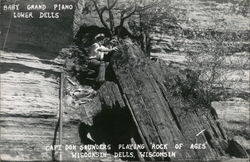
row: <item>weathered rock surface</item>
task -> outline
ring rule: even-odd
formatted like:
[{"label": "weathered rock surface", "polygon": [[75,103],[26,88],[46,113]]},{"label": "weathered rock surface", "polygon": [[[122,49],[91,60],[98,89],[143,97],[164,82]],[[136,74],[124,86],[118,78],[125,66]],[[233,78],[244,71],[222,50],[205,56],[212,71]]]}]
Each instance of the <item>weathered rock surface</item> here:
[{"label": "weathered rock surface", "polygon": [[243,146],[248,150],[249,153],[250,149],[250,145],[249,136],[250,132],[249,121],[250,121],[249,116],[249,102],[239,98],[232,98],[225,101],[221,101],[213,102],[212,105],[215,109],[218,115],[218,117],[223,126],[228,133],[228,135]]},{"label": "weathered rock surface", "polygon": [[[168,144],[168,151],[172,151],[177,152],[173,159],[191,159],[214,160],[219,159],[223,156],[228,156],[227,147],[228,149],[228,139],[221,125],[218,121],[218,117],[212,108],[202,104],[195,104],[198,99],[194,97],[191,90],[186,94],[182,88],[177,78],[181,78],[184,82],[188,81],[188,72],[174,67],[168,66],[162,61],[153,62],[144,56],[143,52],[134,44],[128,40],[123,45],[119,52],[114,55],[111,62],[116,79],[115,83],[119,86],[119,93],[115,85],[110,88],[111,83],[106,83],[98,90],[102,99],[102,106],[109,105],[108,108],[119,109],[125,104],[125,108],[129,109],[135,123],[142,134],[141,139],[143,143],[149,147],[149,151],[161,151],[151,149],[151,144]],[[206,148],[198,150],[190,149],[190,145],[198,143],[206,144]],[[173,147],[178,143],[184,143],[183,149],[178,151]],[[114,103],[121,103],[122,106],[114,107]],[[235,147],[234,150],[240,150]],[[181,91],[177,92],[178,88]],[[116,94],[114,99],[114,94]]]},{"label": "weathered rock surface", "polygon": [[[200,159],[198,158],[207,159],[213,159],[218,158],[219,154],[224,155],[223,146],[218,143],[225,141],[226,137],[210,112],[205,113],[192,106],[190,102],[179,96],[175,96],[173,91],[171,93],[171,86],[177,86],[177,80],[175,80],[178,74],[177,70],[172,69],[165,66],[161,63],[151,63],[145,58],[143,58],[143,54],[137,46],[129,44],[126,44],[122,53],[115,58],[113,67],[122,91],[123,95],[125,95],[138,123],[148,145],[155,143],[169,144],[169,150],[174,151],[174,145],[178,143],[184,143],[186,148],[177,153],[176,159]],[[206,150],[195,151],[190,149],[191,144],[196,142],[196,135],[205,128],[205,133],[198,137],[199,142],[204,143],[208,143]],[[210,142],[215,140],[218,145],[216,145]],[[201,109],[203,107],[197,106]]]},{"label": "weathered rock surface", "polygon": [[[30,54],[22,53],[9,53],[1,51],[0,58],[1,91],[0,114],[0,160],[33,161],[48,161],[54,159],[58,159],[58,149],[54,152],[50,149],[46,151],[46,146],[51,146],[54,144],[58,144],[58,112],[59,104],[60,74],[62,70],[62,63],[59,59],[51,60],[42,60]],[[73,111],[69,108],[65,106],[64,113],[63,139],[62,144],[79,144],[80,140],[78,133],[78,126],[76,123],[80,121],[80,117],[77,118],[77,112],[72,116]],[[72,156],[68,152],[64,152],[63,156],[64,160]]]},{"label": "weathered rock surface", "polygon": [[[49,161],[54,159],[58,159],[58,150],[52,151],[50,147],[47,151],[46,146],[58,145],[59,129],[58,125],[60,78],[60,74],[63,69],[63,64],[62,60],[57,59],[59,49],[71,43],[73,38],[72,30],[74,10],[60,11],[60,18],[57,19],[49,18],[38,19],[41,10],[32,11],[34,18],[11,18],[14,12],[28,12],[27,7],[28,4],[38,4],[35,0],[19,1],[10,0],[8,1],[1,1],[1,9],[3,5],[14,4],[19,4],[19,10],[11,11],[1,11],[0,18],[0,45],[5,51],[0,51],[0,97],[0,160],[33,161]],[[78,124],[80,117],[76,112],[69,107],[65,107],[64,112],[63,140],[61,144],[79,144],[80,140],[78,132]],[[53,10],[54,4],[71,4],[75,7],[75,0],[63,1],[60,0],[56,1],[43,0],[38,2],[47,6],[45,12],[57,12]],[[63,152],[63,159],[71,158],[70,152]],[[20,53],[6,52],[6,51],[15,51]]]}]

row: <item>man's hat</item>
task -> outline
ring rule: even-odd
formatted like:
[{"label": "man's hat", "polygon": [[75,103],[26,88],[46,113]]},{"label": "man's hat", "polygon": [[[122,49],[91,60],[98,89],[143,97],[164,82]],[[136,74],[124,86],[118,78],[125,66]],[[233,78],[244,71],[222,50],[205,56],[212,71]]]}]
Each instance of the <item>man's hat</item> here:
[{"label": "man's hat", "polygon": [[97,40],[99,40],[104,38],[106,36],[102,33],[98,34],[95,36],[96,41]]}]

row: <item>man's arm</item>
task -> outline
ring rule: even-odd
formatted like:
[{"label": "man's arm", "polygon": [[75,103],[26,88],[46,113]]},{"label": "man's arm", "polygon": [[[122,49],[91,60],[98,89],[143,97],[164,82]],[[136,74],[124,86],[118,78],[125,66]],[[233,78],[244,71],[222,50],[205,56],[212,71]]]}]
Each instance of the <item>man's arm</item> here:
[{"label": "man's arm", "polygon": [[[107,52],[116,51],[118,48],[117,47],[111,48],[112,49],[102,46],[98,47],[96,50],[101,52]],[[106,54],[108,53],[104,53]]]},{"label": "man's arm", "polygon": [[96,59],[98,57],[96,56],[90,56],[89,59]]},{"label": "man's arm", "polygon": [[111,52],[113,50],[106,47],[102,46],[99,47],[95,50],[102,52]]}]

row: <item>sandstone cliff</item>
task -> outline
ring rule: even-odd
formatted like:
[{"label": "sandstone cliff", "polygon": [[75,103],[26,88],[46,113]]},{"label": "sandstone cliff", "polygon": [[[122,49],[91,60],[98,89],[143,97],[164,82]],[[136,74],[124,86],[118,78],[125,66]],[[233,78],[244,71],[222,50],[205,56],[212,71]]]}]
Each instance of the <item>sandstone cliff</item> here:
[{"label": "sandstone cliff", "polygon": [[[67,12],[61,12],[61,19],[37,19],[39,18],[29,19],[23,18],[10,20],[12,12],[27,12],[26,4],[36,4],[38,1],[1,1],[1,10],[4,4],[21,4],[18,11],[1,11],[0,20],[0,42],[1,50],[5,42],[4,51],[0,51],[0,129],[0,160],[17,161],[49,161],[54,159],[58,159],[58,150],[54,151],[45,148],[58,143],[58,119],[60,80],[60,74],[63,70],[63,61],[57,58],[58,50],[72,42],[72,26],[74,10]],[[78,133],[78,126],[73,123],[79,122],[79,117],[69,115],[68,117],[66,114],[73,111],[65,110],[65,117],[63,140],[69,144],[79,143],[80,139]],[[49,1],[43,0],[39,4],[47,4],[47,9],[43,12],[52,12],[52,8],[54,3],[74,4],[74,1]],[[38,16],[39,11],[33,11],[34,16]],[[10,28],[8,29],[10,23]]]}]

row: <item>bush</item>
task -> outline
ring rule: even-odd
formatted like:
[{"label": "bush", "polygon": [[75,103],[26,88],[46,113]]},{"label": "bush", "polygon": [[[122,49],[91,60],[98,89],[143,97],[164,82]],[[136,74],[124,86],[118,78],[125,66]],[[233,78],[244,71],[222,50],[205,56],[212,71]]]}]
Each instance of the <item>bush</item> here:
[{"label": "bush", "polygon": [[237,71],[243,71],[247,67],[248,61],[243,59],[240,56],[237,60],[234,53],[242,51],[243,44],[243,40],[239,37],[229,37],[230,33],[226,32],[222,33],[208,31],[208,32],[199,30],[201,31],[195,31],[192,35],[194,40],[199,42],[199,47],[198,45],[191,53],[189,49],[185,49],[187,54],[187,66],[198,74],[198,79],[201,80],[199,89],[204,92],[201,93],[206,96],[207,103],[211,102],[220,98],[225,97],[225,94],[222,93],[227,89],[240,82],[243,76],[243,72],[240,77],[233,80],[228,77],[233,73]]}]

